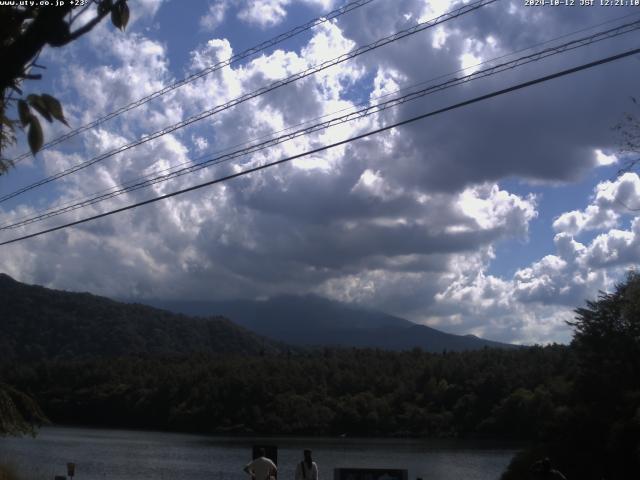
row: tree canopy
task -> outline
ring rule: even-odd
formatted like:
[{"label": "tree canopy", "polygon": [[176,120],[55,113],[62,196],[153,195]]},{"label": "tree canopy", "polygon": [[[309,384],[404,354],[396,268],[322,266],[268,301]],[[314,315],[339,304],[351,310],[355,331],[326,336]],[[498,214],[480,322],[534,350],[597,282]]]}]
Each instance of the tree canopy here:
[{"label": "tree canopy", "polygon": [[32,398],[25,394],[6,384],[0,383],[0,436],[9,435],[19,435],[28,434],[35,435],[37,427],[48,421],[38,405]]},{"label": "tree canopy", "polygon": [[[89,0],[85,2],[62,2],[58,5],[40,6],[38,2],[16,2],[16,6],[3,6],[0,10],[0,96],[0,174],[5,173],[12,165],[11,160],[2,156],[7,147],[16,142],[16,129],[28,129],[27,139],[33,155],[40,150],[44,141],[40,117],[50,122],[56,120],[68,125],[64,115],[61,103],[54,97],[48,94],[30,94],[23,98],[23,91],[21,85],[24,80],[37,80],[42,78],[42,74],[33,71],[45,68],[37,63],[38,57],[43,48],[48,46],[58,48],[66,45],[92,30],[104,18],[109,14],[113,25],[124,31],[129,19],[129,9],[126,0]],[[96,10],[93,17],[80,26],[75,25],[83,12],[94,6]]]},{"label": "tree canopy", "polygon": [[640,478],[640,274],[633,271],[610,293],[601,292],[597,300],[587,301],[586,306],[575,309],[576,317],[569,324],[575,329],[571,347],[576,363],[575,371],[571,376],[570,402],[554,426],[542,434],[536,446],[516,457],[503,480],[520,479],[533,460],[546,456],[554,458],[568,478],[598,479]]}]

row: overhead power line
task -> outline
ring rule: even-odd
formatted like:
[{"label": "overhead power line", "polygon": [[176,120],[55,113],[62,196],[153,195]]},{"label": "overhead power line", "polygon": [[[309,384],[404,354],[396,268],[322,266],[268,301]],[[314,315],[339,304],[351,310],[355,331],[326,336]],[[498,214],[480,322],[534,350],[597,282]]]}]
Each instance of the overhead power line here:
[{"label": "overhead power line", "polygon": [[[150,94],[113,111],[93,121],[66,133],[44,144],[40,149],[43,150],[59,144],[86,131],[94,128],[120,115],[138,107],[196,80],[225,67],[243,60],[294,37],[319,25],[346,14],[375,0],[355,0],[324,15],[313,19],[261,43],[249,48],[215,64],[209,66],[193,74],[164,87]],[[31,156],[31,152],[25,152],[12,160],[16,163]]]},{"label": "overhead power line", "polygon": [[452,78],[444,82],[414,91],[365,108],[278,136],[273,137],[265,141],[180,168],[154,176],[150,175],[130,184],[117,186],[104,193],[99,192],[80,201],[56,208],[0,226],[0,230],[14,229],[86,207],[112,198],[198,171],[202,169],[248,155],[302,136],[369,116],[440,91],[475,80],[491,76],[562,53],[625,34],[640,29],[640,20],[632,22],[555,46],[463,76]]},{"label": "overhead power line", "polygon": [[59,179],[95,164],[113,156],[182,128],[203,119],[284,86],[383,46],[437,25],[456,18],[496,2],[497,0],[479,0],[473,3],[460,7],[434,18],[380,39],[370,44],[358,47],[346,53],[266,86],[208,110],[202,112],[156,132],[144,136],[133,142],[122,146],[40,180],[0,197],[0,203],[8,200],[33,189]]},{"label": "overhead power line", "polygon": [[[429,84],[437,80],[444,79],[463,72],[513,56],[517,54],[550,44],[569,37],[632,17],[640,15],[637,11],[629,14],[614,18],[555,37],[490,59],[484,60],[476,64],[464,67],[456,71],[441,75],[379,95],[371,96],[368,100],[360,102],[297,123],[281,129],[230,145],[207,154],[155,172],[157,174],[166,173],[202,160],[210,156],[232,151],[240,147],[260,140],[272,138],[276,135],[291,131],[304,125],[309,125],[316,121],[336,115],[343,112],[351,111],[369,104],[374,100],[381,100],[405,92],[413,91],[419,87]],[[91,195],[96,195],[119,189],[125,186],[132,185],[146,179],[150,178],[153,174],[149,174],[127,180],[121,184],[106,188]],[[57,202],[55,208],[72,204],[80,200],[80,196],[74,199]],[[53,207],[40,210],[38,214],[52,210]],[[88,197],[84,195],[83,200]]]},{"label": "overhead power line", "polygon": [[159,201],[243,176],[300,158],[317,153],[339,146],[348,144],[352,142],[430,117],[515,91],[558,78],[569,75],[640,53],[640,47],[622,53],[604,58],[518,84],[442,108],[419,115],[357,135],[353,137],[258,166],[233,174],[202,183],[150,199],[79,220],[2,242],[0,242],[0,247],[78,225],[126,211]]}]

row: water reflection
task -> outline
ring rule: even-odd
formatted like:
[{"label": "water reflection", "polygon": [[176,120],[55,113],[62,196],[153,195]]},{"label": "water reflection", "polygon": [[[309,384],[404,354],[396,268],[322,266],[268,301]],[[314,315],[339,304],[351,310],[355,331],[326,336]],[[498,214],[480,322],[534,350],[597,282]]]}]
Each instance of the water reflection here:
[{"label": "water reflection", "polygon": [[66,473],[66,462],[76,462],[76,480],[149,480],[154,479],[191,480],[205,478],[212,480],[248,480],[242,469],[250,459],[252,444],[278,444],[279,480],[291,480],[302,449],[311,448],[319,468],[320,480],[333,480],[333,468],[344,467],[377,468],[403,468],[409,471],[409,480],[419,477],[431,480],[494,480],[498,478],[518,448],[512,444],[481,441],[332,438],[272,438],[218,437],[138,431],[51,427],[43,429],[37,438],[6,438],[0,440],[0,461],[14,463],[27,478],[49,478]]}]

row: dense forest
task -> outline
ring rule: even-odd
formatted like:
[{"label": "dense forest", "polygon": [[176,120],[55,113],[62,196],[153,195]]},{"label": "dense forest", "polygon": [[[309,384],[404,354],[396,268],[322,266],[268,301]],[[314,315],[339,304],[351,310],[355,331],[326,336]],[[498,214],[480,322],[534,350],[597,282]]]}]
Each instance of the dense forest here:
[{"label": "dense forest", "polygon": [[194,318],[138,304],[126,304],[90,294],[60,291],[21,283],[4,274],[0,274],[0,303],[2,311],[0,318],[0,360],[28,361],[39,359],[72,359],[106,357],[135,354],[163,355],[199,352],[208,354],[235,353],[251,355],[263,352],[276,352],[286,350],[287,346],[258,335],[222,317]]},{"label": "dense forest", "polygon": [[574,369],[572,353],[565,346],[519,350],[487,350],[464,353],[432,354],[417,350],[401,353],[378,350],[330,349],[307,354],[247,357],[209,356],[200,355],[176,358],[129,358],[47,362],[5,366],[0,373],[7,382],[32,395],[54,422],[206,432],[229,432],[275,434],[314,434],[454,436],[473,433],[510,435],[525,438],[535,437],[541,417],[550,422],[567,402],[570,388],[566,375]]},{"label": "dense forest", "polygon": [[516,457],[502,479],[526,478],[532,462],[546,456],[569,478],[602,480],[640,478],[640,275],[633,273],[616,290],[576,310],[573,342],[568,346],[556,345],[515,349],[485,349],[476,351],[431,353],[418,349],[402,352],[367,349],[336,349],[259,352],[253,355],[228,354],[148,355],[0,363],[0,379],[34,398],[53,422],[61,423],[215,433],[234,433],[389,436],[496,436],[529,440],[531,447]]}]

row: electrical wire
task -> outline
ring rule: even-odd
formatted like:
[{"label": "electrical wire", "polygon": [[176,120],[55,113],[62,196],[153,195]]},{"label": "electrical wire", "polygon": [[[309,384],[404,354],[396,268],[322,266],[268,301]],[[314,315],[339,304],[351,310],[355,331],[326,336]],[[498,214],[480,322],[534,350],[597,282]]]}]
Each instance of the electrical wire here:
[{"label": "electrical wire", "polygon": [[611,62],[640,53],[640,47],[628,51],[574,67],[518,84],[442,108],[419,115],[357,135],[353,137],[258,166],[239,172],[192,186],[157,197],[123,207],[79,220],[36,232],[9,240],[0,242],[0,246],[7,245],[46,234],[133,209],[162,200],[237,178],[300,158],[343,145],[408,124],[479,102],[548,81]]},{"label": "electrical wire", "polygon": [[133,142],[122,146],[40,180],[0,197],[0,203],[4,202],[21,194],[69,175],[123,152],[184,127],[203,119],[279,88],[383,46],[466,14],[493,3],[499,0],[479,0],[443,14],[433,19],[423,22],[380,39],[370,44],[356,48],[347,53],[313,66],[303,71],[241,96],[226,103],[200,113],[175,124],[153,133],[145,135]]},{"label": "electrical wire", "polygon": [[[176,81],[165,87],[135,101],[121,107],[93,121],[64,134],[44,144],[40,150],[48,149],[80,134],[96,127],[122,114],[145,104],[174,90],[216,71],[245,59],[307,31],[316,26],[348,13],[375,0],[357,0],[349,3],[324,15],[313,19],[288,31],[243,51],[180,80]],[[15,164],[31,156],[31,152],[25,152],[12,160]]]},{"label": "electrical wire", "polygon": [[465,83],[501,73],[555,55],[587,46],[597,42],[616,37],[640,29],[640,20],[632,22],[552,47],[460,77],[453,78],[445,82],[415,91],[323,122],[282,135],[274,137],[262,142],[203,161],[197,162],[182,168],[166,169],[163,175],[142,177],[139,182],[109,188],[105,194],[101,191],[77,203],[70,203],[62,207],[50,209],[19,220],[13,223],[0,226],[0,230],[12,229],[24,226],[101,202],[114,197],[186,175],[208,167],[242,157],[305,135],[366,117],[443,90]]}]

